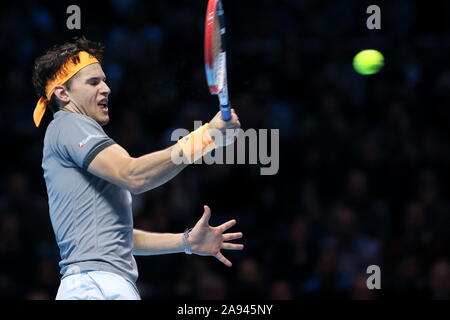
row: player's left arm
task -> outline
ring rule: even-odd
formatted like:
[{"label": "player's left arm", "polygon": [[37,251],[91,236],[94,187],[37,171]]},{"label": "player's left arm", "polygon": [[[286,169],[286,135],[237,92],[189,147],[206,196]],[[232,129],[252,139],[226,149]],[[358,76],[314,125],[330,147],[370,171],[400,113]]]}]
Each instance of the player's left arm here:
[{"label": "player's left arm", "polygon": [[[217,227],[213,227],[209,225],[209,221],[211,212],[208,206],[204,206],[204,213],[200,219],[189,234],[189,241],[192,253],[204,256],[213,256],[226,265],[230,267],[233,265],[228,259],[224,257],[220,251],[221,249],[234,250],[242,250],[244,246],[241,244],[230,243],[226,241],[238,239],[242,237],[242,232],[230,233],[223,233],[236,224],[236,220],[230,220]],[[134,229],[133,232],[133,255],[155,255],[184,252],[184,246],[183,233],[155,233]]]}]

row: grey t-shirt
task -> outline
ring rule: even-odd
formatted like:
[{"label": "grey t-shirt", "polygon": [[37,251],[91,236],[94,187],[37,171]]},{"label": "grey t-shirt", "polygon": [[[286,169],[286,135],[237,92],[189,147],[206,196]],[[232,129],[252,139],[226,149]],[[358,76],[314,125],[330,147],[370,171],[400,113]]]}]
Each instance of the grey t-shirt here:
[{"label": "grey t-shirt", "polygon": [[61,258],[60,265],[63,278],[70,274],[85,271],[108,271],[122,276],[134,284],[138,276],[137,266],[132,252],[133,240],[133,222],[130,192],[88,172],[87,168],[98,153],[115,142],[107,136],[100,125],[94,120],[87,116],[64,111],[59,111],[54,114],[54,119],[49,125],[45,134],[42,165],[48,193],[50,216],[53,228],[60,251]]}]

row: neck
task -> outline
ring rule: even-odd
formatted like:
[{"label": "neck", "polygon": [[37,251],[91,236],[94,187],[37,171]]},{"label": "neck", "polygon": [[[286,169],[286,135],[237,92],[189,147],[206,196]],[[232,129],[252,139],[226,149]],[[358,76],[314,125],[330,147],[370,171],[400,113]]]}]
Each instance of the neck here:
[{"label": "neck", "polygon": [[69,112],[80,114],[86,114],[82,111],[84,110],[71,101],[68,104],[61,108],[61,110],[63,110]]}]

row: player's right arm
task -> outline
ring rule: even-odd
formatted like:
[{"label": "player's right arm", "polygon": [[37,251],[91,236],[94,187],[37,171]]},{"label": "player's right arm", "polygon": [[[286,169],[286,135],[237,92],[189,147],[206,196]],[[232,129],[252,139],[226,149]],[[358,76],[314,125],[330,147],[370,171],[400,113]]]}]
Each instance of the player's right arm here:
[{"label": "player's right arm", "polygon": [[[136,158],[131,157],[126,150],[117,144],[110,145],[98,153],[87,168],[89,172],[101,178],[126,189],[133,193],[138,194],[160,186],[174,177],[186,167],[191,161],[180,163],[173,160],[173,155],[178,154],[182,157],[187,157],[192,160],[190,153],[190,148],[183,148],[178,142],[171,147],[158,151]],[[208,128],[217,130],[225,133],[225,129],[236,129],[240,127],[240,122],[234,110],[232,110],[232,119],[226,122],[221,119],[220,111],[218,112],[208,125]]]},{"label": "player's right arm", "polygon": [[100,151],[91,162],[88,167],[89,172],[101,178],[126,189],[135,194],[141,193],[157,187],[170,180],[185,168],[188,164],[176,164],[172,161],[171,154],[177,146],[176,144],[163,150],[155,152],[136,158],[131,157],[125,149],[116,143]]}]

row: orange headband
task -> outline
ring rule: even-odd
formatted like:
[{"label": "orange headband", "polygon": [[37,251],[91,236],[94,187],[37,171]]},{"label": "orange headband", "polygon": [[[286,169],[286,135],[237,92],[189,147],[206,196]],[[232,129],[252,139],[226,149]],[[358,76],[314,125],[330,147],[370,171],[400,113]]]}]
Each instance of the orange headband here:
[{"label": "orange headband", "polygon": [[35,108],[33,115],[33,117],[36,127],[38,127],[41,121],[46,110],[47,104],[51,97],[54,92],[56,86],[62,85],[79,71],[83,68],[91,64],[100,62],[94,57],[85,51],[80,51],[78,55],[79,59],[79,63],[74,63],[71,58],[65,63],[56,74],[54,79],[49,80],[45,88],[46,96],[39,99]]}]

